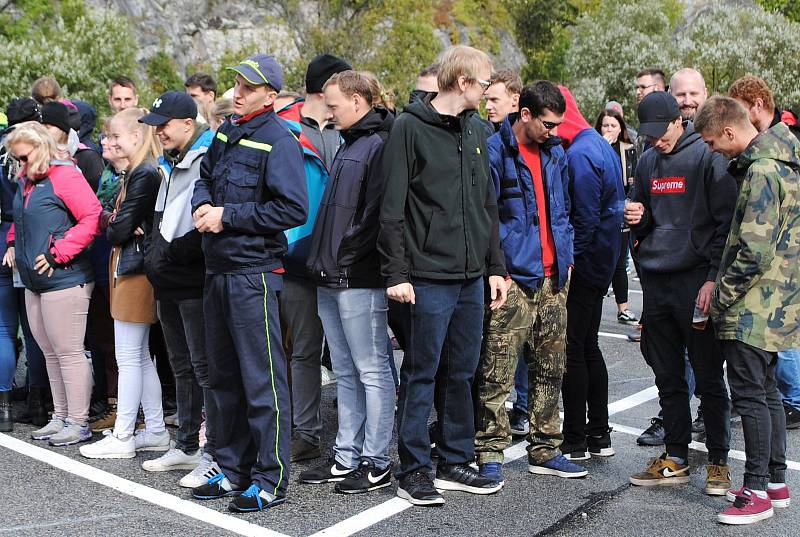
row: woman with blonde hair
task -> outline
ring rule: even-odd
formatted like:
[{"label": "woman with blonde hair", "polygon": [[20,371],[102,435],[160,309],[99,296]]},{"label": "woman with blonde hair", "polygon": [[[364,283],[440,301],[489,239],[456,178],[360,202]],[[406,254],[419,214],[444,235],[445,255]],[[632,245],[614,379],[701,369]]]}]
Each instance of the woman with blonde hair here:
[{"label": "woman with blonde hair", "polygon": [[[161,179],[157,167],[161,149],[153,127],[140,123],[139,119],[147,113],[147,109],[133,108],[116,113],[109,125],[109,143],[119,156],[128,160],[128,166],[112,211],[104,211],[100,224],[106,228],[106,236],[112,247],[110,262],[110,293],[111,315],[114,321],[115,352],[118,369],[117,415],[113,431],[98,442],[81,448],[80,453],[87,458],[133,458],[138,451],[167,451],[170,446],[170,436],[164,424],[160,382],[149,351],[148,338],[151,324],[156,322],[156,308],[153,288],[144,274],[144,262],[143,239],[152,229],[155,202]],[[134,433],[140,403],[144,411],[145,429]]]},{"label": "woman with blonde hair", "polygon": [[97,233],[101,207],[94,193],[72,161],[58,161],[55,140],[45,127],[36,122],[26,122],[18,125],[4,140],[5,147],[21,166],[18,176],[20,181],[14,201],[14,222],[7,235],[8,247],[2,264],[17,268],[25,289],[26,308],[31,330],[45,357],[54,406],[53,418],[43,427],[31,433],[33,440],[48,440],[51,445],[62,447],[91,439],[88,417],[92,385],[91,369],[85,357],[84,343],[87,315],[94,277],[90,260],[86,251]]}]

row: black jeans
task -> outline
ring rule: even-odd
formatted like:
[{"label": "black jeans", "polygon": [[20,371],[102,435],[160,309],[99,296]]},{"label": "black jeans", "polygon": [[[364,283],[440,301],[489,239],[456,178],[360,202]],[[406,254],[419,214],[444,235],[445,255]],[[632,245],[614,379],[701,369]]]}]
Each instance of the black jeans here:
[{"label": "black jeans", "polygon": [[736,340],[720,342],[728,365],[727,372],[733,404],[741,416],[744,433],[746,457],[744,479],[744,486],[756,490],[766,490],[768,482],[781,483],[785,482],[786,460],[786,441],[785,414],[775,377],[777,353],[765,351]]},{"label": "black jeans", "polygon": [[215,439],[213,427],[214,420],[210,418],[216,411],[213,398],[209,395],[208,363],[206,354],[205,333],[202,298],[175,301],[159,300],[157,305],[171,366],[175,376],[176,398],[179,425],[176,437],[176,447],[187,453],[195,452],[199,447],[199,433],[204,402],[207,414],[205,451],[213,456],[215,448]]},{"label": "black jeans", "polygon": [[604,435],[608,428],[608,374],[602,353],[599,346],[598,335],[601,320],[603,299],[607,289],[593,286],[573,272],[567,303],[566,369],[562,384],[562,393],[564,413],[563,428],[565,449],[586,448],[586,435]]},{"label": "black jeans", "polygon": [[643,356],[654,372],[664,418],[666,452],[671,456],[686,458],[691,437],[690,397],[685,374],[685,349],[688,349],[689,359],[695,374],[696,384],[695,392],[701,399],[706,427],[709,461],[717,463],[727,461],[730,437],[730,403],[723,373],[724,356],[715,338],[713,325],[709,322],[703,331],[692,328],[692,316],[698,291],[706,281],[707,267],[679,272],[669,273],[643,272],[643,326],[641,348]]},{"label": "black jeans", "polygon": [[630,240],[630,229],[621,231],[621,244],[620,255],[618,259],[617,265],[613,274],[611,283],[615,299],[617,305],[628,303],[628,292],[629,288],[628,279],[628,275],[626,271]]},{"label": "black jeans", "polygon": [[484,288],[482,278],[472,280],[454,281],[416,280],[412,282],[417,302],[409,308],[410,316],[407,346],[401,369],[400,400],[398,406],[398,448],[400,467],[397,473],[399,479],[418,470],[431,470],[430,445],[427,424],[433,402],[437,411],[439,432],[437,446],[441,464],[463,464],[473,462],[475,433],[472,382],[479,362],[484,310]]}]

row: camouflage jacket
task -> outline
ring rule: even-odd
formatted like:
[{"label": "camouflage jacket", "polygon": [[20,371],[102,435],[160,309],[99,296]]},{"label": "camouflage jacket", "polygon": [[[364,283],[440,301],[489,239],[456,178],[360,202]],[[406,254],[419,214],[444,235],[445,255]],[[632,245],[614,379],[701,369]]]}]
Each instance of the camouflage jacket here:
[{"label": "camouflage jacket", "polygon": [[739,157],[730,162],[729,170],[739,184],[739,196],[712,298],[711,311],[719,339],[740,341],[763,350],[773,352],[800,347],[800,328],[797,323],[800,312],[800,208],[798,201],[800,182],[800,143],[784,124],[778,124],[759,135]]}]

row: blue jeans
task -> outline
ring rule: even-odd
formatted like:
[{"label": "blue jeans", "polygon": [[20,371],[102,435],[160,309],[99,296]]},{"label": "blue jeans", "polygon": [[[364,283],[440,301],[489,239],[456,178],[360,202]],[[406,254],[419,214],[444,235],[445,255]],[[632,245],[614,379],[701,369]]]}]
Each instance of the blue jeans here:
[{"label": "blue jeans", "polygon": [[400,400],[398,410],[398,448],[400,463],[397,479],[417,471],[430,471],[432,467],[427,424],[433,402],[437,411],[439,430],[437,445],[441,464],[464,464],[474,461],[474,410],[472,396],[472,383],[479,360],[483,324],[484,304],[483,279],[452,281],[413,280],[416,304],[408,307],[410,318],[407,346],[401,369]]},{"label": "blue jeans", "polygon": [[0,391],[7,391],[11,389],[16,369],[16,339],[19,326],[21,325],[25,342],[25,348],[28,378],[27,383],[28,387],[45,388],[49,389],[49,383],[44,356],[30,331],[25,308],[24,288],[13,288],[12,275],[0,275]]},{"label": "blue jeans", "polygon": [[778,353],[776,376],[777,385],[783,402],[797,409],[800,409],[800,349],[794,349]]},{"label": "blue jeans", "polygon": [[334,451],[337,462],[348,468],[355,468],[362,459],[369,460],[380,470],[390,465],[389,449],[394,423],[394,386],[388,353],[387,311],[388,307],[385,289],[337,289],[317,287],[318,312],[330,350],[331,362],[337,381],[338,413],[338,429]]}]

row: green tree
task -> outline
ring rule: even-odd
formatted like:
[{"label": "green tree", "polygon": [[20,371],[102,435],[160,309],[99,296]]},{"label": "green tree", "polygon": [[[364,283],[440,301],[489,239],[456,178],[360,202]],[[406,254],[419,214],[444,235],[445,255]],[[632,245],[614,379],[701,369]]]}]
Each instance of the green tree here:
[{"label": "green tree", "polygon": [[[14,2],[15,13],[0,12],[0,73],[0,103],[6,105],[13,97],[29,95],[32,83],[41,76],[52,75],[57,79],[68,97],[83,99],[97,106],[101,115],[108,111],[106,95],[109,81],[120,74],[131,75],[136,72],[135,52],[136,46],[127,24],[113,13],[99,9],[87,10],[83,3],[77,0],[65,0],[61,2],[25,1]],[[19,31],[18,25],[26,31]]]},{"label": "green tree", "polygon": [[789,19],[795,22],[800,22],[800,3],[796,0],[755,0],[759,5],[763,7],[766,11],[779,13],[785,16]]}]

